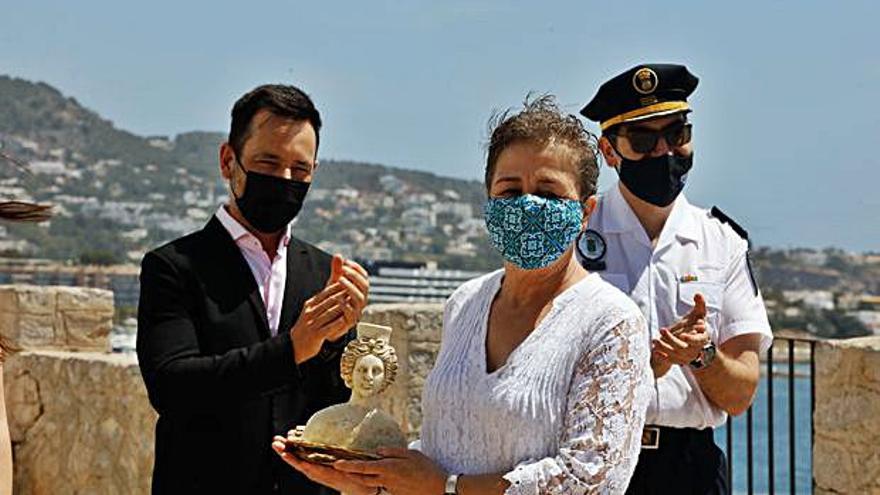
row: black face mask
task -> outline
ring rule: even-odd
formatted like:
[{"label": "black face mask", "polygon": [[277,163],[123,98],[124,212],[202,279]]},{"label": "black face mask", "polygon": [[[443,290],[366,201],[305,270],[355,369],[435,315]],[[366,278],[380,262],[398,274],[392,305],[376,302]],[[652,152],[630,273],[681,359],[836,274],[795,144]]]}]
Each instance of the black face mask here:
[{"label": "black face mask", "polygon": [[692,166],[693,152],[688,156],[681,156],[674,154],[666,154],[656,157],[651,157],[636,161],[626,159],[621,156],[622,162],[618,170],[618,174],[622,183],[637,197],[649,203],[659,207],[665,207],[672,203],[684,188],[688,173]]},{"label": "black face mask", "polygon": [[311,183],[287,179],[245,170],[236,158],[238,165],[246,174],[245,190],[242,195],[236,198],[236,205],[250,225],[260,232],[268,234],[280,231],[296,217],[300,210]]}]

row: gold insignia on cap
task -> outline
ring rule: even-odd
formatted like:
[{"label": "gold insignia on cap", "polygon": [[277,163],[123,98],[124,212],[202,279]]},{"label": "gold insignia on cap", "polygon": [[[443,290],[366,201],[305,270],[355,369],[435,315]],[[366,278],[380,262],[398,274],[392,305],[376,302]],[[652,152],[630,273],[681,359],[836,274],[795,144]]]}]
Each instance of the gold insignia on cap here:
[{"label": "gold insignia on cap", "polygon": [[633,84],[634,88],[638,93],[646,95],[654,92],[657,88],[659,84],[659,79],[656,73],[651,68],[644,67],[635,72],[633,79]]},{"label": "gold insignia on cap", "polygon": [[655,114],[666,114],[689,110],[689,105],[683,101],[668,101],[661,102],[620,114],[607,120],[601,122],[600,126],[603,131],[613,126],[630,120]]}]

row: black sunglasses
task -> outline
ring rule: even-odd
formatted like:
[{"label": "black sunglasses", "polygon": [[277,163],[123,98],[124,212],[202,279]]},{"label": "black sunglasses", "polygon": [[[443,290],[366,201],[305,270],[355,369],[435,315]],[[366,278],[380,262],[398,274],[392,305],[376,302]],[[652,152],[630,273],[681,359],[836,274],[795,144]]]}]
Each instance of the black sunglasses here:
[{"label": "black sunglasses", "polygon": [[641,154],[647,154],[652,152],[656,148],[659,138],[662,137],[669,147],[674,148],[682,146],[690,142],[692,135],[692,123],[677,122],[658,130],[653,130],[637,127],[625,128],[623,132],[616,133],[615,136],[626,137],[630,144],[631,149],[636,153]]}]

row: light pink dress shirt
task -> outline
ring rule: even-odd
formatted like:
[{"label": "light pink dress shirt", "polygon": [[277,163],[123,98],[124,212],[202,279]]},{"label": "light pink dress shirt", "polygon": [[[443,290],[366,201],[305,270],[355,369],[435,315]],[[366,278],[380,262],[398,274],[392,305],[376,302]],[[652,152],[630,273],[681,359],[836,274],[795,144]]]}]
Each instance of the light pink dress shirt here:
[{"label": "light pink dress shirt", "polygon": [[228,213],[225,206],[222,204],[215,215],[234,240],[248,264],[257,284],[266,312],[271,334],[277,336],[283,301],[287,270],[287,251],[291,236],[291,228],[289,224],[285,233],[280,240],[274,259],[270,260],[257,238]]}]

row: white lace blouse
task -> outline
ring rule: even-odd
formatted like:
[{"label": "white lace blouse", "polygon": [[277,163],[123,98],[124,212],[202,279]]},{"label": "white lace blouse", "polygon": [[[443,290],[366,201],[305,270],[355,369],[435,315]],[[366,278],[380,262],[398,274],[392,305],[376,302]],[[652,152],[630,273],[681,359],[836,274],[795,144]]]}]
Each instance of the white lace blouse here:
[{"label": "white lace blouse", "polygon": [[504,271],[498,271],[465,283],[446,302],[441,350],[424,388],[421,451],[451,472],[467,474],[503,473],[510,484],[507,495],[623,493],[635,468],[648,399],[652,384],[649,362],[650,344],[643,315],[629,298],[593,273],[555,298],[548,313],[530,335],[512,352],[503,366],[491,373],[486,372],[485,342],[490,305],[500,287]]}]

